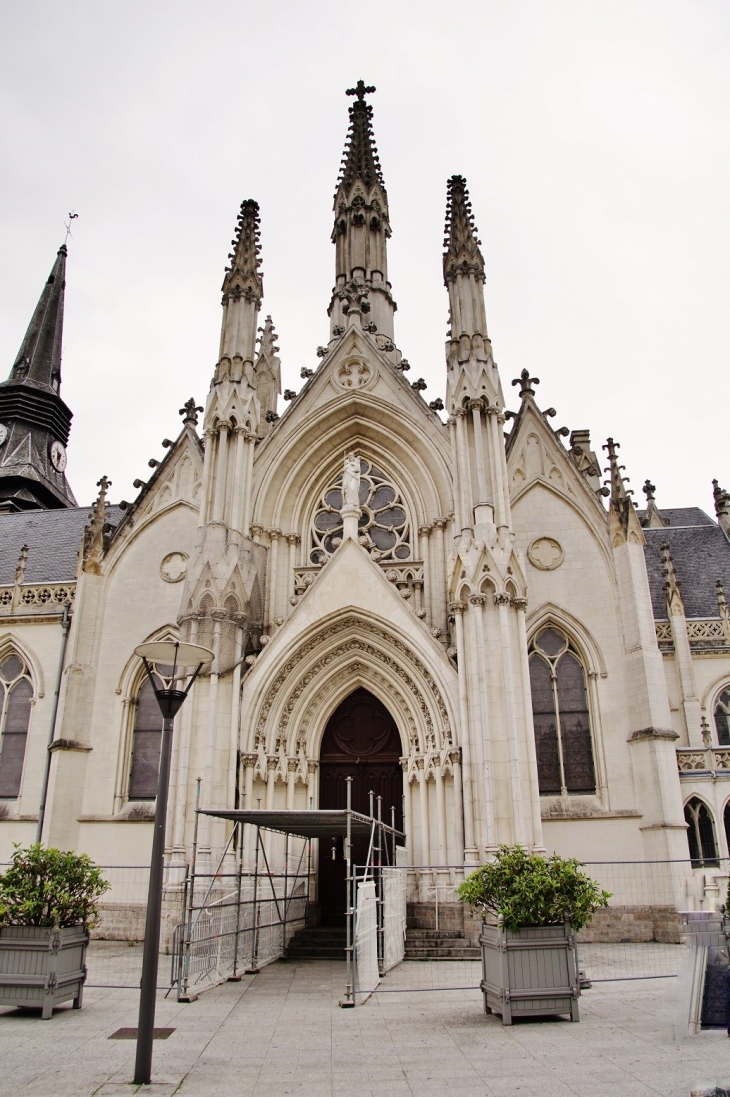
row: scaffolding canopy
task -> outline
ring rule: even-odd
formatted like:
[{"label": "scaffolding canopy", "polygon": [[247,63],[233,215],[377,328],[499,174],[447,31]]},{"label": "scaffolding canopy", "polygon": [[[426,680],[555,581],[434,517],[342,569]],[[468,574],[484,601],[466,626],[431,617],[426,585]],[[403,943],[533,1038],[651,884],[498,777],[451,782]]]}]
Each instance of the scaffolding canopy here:
[{"label": "scaffolding canopy", "polygon": [[250,824],[260,828],[304,838],[326,838],[347,835],[349,816],[352,837],[369,837],[374,825],[385,833],[394,837],[397,845],[405,845],[404,833],[368,816],[347,809],[335,810],[312,809],[308,810],[216,809],[201,809],[200,814],[229,820],[235,823]]}]

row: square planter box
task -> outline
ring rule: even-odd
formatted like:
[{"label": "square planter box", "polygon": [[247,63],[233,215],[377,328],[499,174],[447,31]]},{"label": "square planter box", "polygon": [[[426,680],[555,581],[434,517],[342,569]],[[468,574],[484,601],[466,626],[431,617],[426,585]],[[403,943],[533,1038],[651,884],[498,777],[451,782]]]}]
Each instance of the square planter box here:
[{"label": "square planter box", "polygon": [[68,927],[63,929],[25,926],[7,926],[0,929],[0,1005],[42,1008],[42,1020],[51,1018],[54,1006],[72,998],[74,1008],[81,1009],[83,985],[87,974],[84,962],[89,935],[85,926]]},{"label": "square planter box", "polygon": [[511,1025],[514,1017],[570,1014],[571,1021],[579,1021],[578,998],[580,990],[576,958],[575,934],[569,924],[525,928],[515,931],[506,929],[502,924],[492,925],[483,923],[480,939],[482,954],[482,978],[481,987],[484,997],[485,1012],[501,1013],[503,1025]]}]

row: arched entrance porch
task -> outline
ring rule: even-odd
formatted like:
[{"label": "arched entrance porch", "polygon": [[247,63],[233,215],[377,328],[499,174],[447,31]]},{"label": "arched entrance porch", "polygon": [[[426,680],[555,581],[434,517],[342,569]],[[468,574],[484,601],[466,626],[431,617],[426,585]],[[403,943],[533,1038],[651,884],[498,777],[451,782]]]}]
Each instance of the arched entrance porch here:
[{"label": "arched entrance porch", "polygon": [[[370,791],[374,794],[377,815],[377,797],[381,795],[383,821],[391,823],[391,807],[395,808],[395,827],[403,830],[402,796],[403,792],[403,775],[400,763],[402,747],[395,721],[384,705],[366,689],[358,688],[345,699],[330,716],[323,737],[320,751],[319,808],[342,809],[347,806],[347,776],[352,777],[352,809],[366,815],[370,813]],[[322,925],[343,925],[345,905],[345,860],[342,839],[321,840],[319,852],[318,897]],[[353,862],[361,866],[367,858],[368,839],[360,838],[353,841]]]}]

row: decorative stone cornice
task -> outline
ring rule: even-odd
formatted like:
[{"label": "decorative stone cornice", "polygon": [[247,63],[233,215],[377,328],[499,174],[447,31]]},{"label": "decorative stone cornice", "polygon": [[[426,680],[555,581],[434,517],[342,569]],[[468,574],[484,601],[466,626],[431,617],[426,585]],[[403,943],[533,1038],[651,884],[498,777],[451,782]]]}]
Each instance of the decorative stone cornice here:
[{"label": "decorative stone cornice", "polygon": [[649,727],[632,732],[628,738],[627,742],[635,742],[651,740],[660,741],[668,741],[675,742],[680,736],[672,729],[665,729]]}]

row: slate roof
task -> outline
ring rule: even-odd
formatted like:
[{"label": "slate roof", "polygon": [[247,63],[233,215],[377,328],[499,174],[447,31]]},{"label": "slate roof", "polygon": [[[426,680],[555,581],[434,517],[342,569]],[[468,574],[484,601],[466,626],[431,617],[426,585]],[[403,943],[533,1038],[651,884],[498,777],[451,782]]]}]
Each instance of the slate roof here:
[{"label": "slate roof", "polygon": [[[75,579],[78,552],[84,529],[88,523],[92,507],[80,507],[51,510],[34,510],[0,515],[0,585],[13,585],[20,551],[24,543],[29,546],[25,575],[26,583],[65,582]],[[107,520],[116,526],[124,513],[116,506],[107,507]]]},{"label": "slate roof", "polygon": [[719,612],[715,584],[718,579],[722,580],[726,594],[730,597],[730,542],[721,528],[699,508],[661,509],[662,515],[670,520],[670,526],[662,529],[644,529],[646,539],[645,556],[655,619],[668,619],[663,584],[661,548],[664,543],[669,544],[676,572],[681,585],[681,591],[687,618],[719,618]]}]

